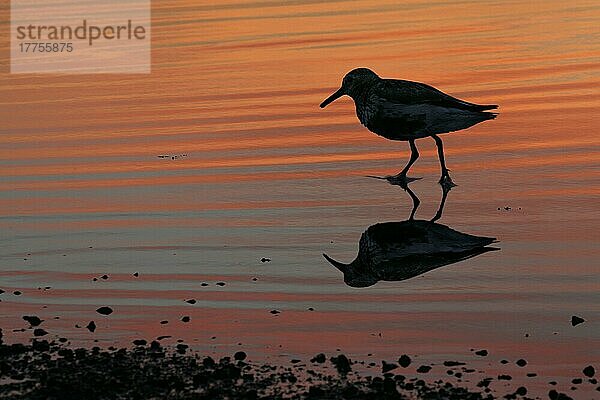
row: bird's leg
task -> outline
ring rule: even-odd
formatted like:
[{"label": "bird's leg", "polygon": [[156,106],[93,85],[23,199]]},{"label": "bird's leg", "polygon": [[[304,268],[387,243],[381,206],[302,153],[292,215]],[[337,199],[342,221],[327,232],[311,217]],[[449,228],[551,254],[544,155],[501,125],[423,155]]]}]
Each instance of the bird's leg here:
[{"label": "bird's leg", "polygon": [[442,140],[436,135],[432,135],[432,138],[435,140],[438,152],[440,162],[441,170],[441,177],[439,183],[443,185],[448,185],[451,187],[456,186],[452,181],[449,175],[449,171],[446,167],[445,163]]},{"label": "bird's leg", "polygon": [[411,166],[414,164],[419,157],[419,153],[415,144],[415,143],[414,139],[410,139],[409,142],[411,150],[411,154],[409,162],[407,164],[401,172],[395,177],[399,179],[403,180],[407,182],[414,180],[415,179],[408,179],[406,175]]}]

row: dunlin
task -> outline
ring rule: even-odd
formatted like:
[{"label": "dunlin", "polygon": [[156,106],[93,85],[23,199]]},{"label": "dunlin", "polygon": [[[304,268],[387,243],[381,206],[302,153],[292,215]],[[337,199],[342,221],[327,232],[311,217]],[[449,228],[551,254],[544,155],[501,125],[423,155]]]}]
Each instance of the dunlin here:
[{"label": "dunlin", "polygon": [[484,111],[497,108],[497,105],[480,105],[464,101],[446,94],[431,86],[422,83],[403,80],[383,79],[367,68],[357,68],[346,74],[339,89],[321,103],[320,107],[323,108],[343,95],[348,95],[354,100],[358,118],[362,124],[375,134],[393,140],[409,141],[412,156],[404,169],[396,177],[407,181],[406,174],[419,156],[414,140],[425,137],[431,137],[436,141],[441,168],[440,183],[453,185],[445,164],[442,141],[438,135],[468,128],[480,122],[494,118],[497,114]]}]

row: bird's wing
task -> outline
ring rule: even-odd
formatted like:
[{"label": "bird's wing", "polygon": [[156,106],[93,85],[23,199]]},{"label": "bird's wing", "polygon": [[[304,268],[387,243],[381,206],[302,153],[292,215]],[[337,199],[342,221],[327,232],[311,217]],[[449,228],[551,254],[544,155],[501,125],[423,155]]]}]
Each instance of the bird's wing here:
[{"label": "bird's wing", "polygon": [[375,92],[377,92],[378,96],[392,103],[407,104],[428,104],[471,111],[482,111],[497,108],[497,105],[480,105],[464,101],[446,94],[439,90],[433,87],[423,83],[401,80],[383,79],[376,85]]}]

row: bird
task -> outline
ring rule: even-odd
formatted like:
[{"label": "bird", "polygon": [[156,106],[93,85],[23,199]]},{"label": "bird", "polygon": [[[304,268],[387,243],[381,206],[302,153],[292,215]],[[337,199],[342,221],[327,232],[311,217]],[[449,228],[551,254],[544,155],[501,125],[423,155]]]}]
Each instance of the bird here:
[{"label": "bird", "polygon": [[485,111],[499,108],[496,104],[482,105],[468,102],[449,95],[425,83],[395,79],[384,79],[368,68],[356,68],[346,74],[339,89],[324,100],[319,106],[323,108],[344,95],[351,97],[355,103],[356,113],[361,124],[374,133],[387,139],[399,141],[408,141],[411,149],[410,159],[402,171],[396,175],[397,179],[408,181],[416,179],[407,177],[407,172],[420,156],[415,143],[416,139],[428,137],[433,138],[436,144],[441,168],[440,184],[454,186],[444,159],[443,143],[438,135],[468,128],[483,121],[494,119],[498,114]]}]

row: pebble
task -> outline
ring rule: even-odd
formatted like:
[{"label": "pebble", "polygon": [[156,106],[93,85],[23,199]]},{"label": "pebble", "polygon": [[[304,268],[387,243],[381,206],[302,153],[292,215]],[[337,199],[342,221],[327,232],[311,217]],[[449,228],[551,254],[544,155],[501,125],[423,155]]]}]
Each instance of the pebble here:
[{"label": "pebble", "polygon": [[113,312],[112,308],[111,308],[107,306],[105,306],[98,308],[96,311],[100,314],[105,315],[109,315]]}]

